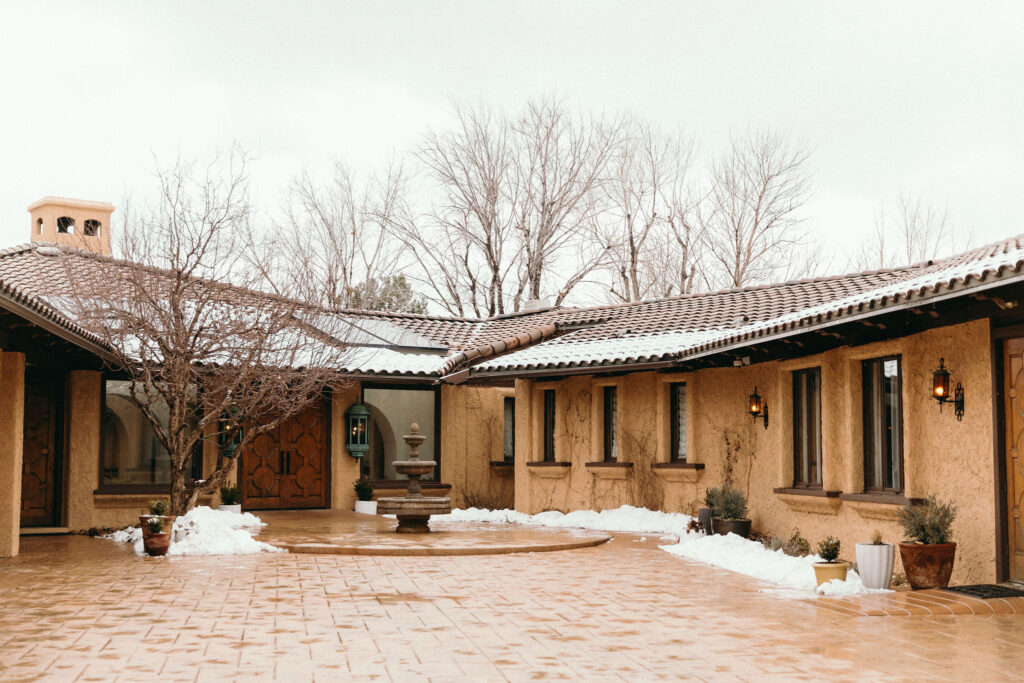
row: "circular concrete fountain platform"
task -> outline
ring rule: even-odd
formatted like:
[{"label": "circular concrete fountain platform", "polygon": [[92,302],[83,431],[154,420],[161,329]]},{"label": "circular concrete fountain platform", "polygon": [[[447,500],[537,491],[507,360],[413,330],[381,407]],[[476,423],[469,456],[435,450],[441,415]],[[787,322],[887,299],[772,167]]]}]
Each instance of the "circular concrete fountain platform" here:
[{"label": "circular concrete fountain platform", "polygon": [[397,520],[378,516],[327,510],[309,511],[260,511],[254,512],[268,525],[259,532],[258,539],[294,553],[311,554],[434,556],[498,554],[559,551],[597,546],[611,539],[611,535],[603,532],[525,527],[492,524],[458,523],[431,520],[431,533],[421,534],[395,534]]}]

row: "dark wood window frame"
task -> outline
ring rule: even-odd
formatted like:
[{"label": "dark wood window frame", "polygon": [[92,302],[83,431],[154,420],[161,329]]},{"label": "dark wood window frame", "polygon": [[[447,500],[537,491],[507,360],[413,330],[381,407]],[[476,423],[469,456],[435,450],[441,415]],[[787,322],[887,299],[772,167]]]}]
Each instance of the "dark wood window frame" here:
[{"label": "dark wood window frame", "polygon": [[[669,386],[669,411],[670,433],[670,462],[681,463],[687,462],[687,451],[685,435],[680,434],[678,415],[682,409],[684,421],[686,417],[686,403],[689,399],[687,392],[684,401],[681,406],[677,390],[681,387],[686,393],[686,382],[671,382]],[[687,423],[687,431],[689,426]]]},{"label": "dark wood window frame", "polygon": [[[441,413],[441,391],[439,386],[397,382],[363,382],[360,387],[360,402],[364,402],[363,396],[366,389],[415,390],[420,391],[433,391],[435,396],[434,405],[434,459],[437,464],[435,470],[437,479],[429,480],[423,480],[421,483],[424,488],[451,486],[441,483],[442,462]],[[375,480],[375,486],[379,488],[390,488],[390,482],[397,481],[403,489],[408,483],[403,480]],[[405,447],[403,441],[401,446]]]},{"label": "dark wood window frame", "polygon": [[557,406],[555,389],[543,389],[542,419],[543,423],[542,428],[542,438],[543,462],[555,462],[555,442],[556,410]]},{"label": "dark wood window frame", "polygon": [[[864,478],[864,492],[891,495],[901,494],[904,489],[905,470],[903,432],[902,375],[902,355],[897,354],[862,360],[862,415]],[[899,476],[898,487],[886,486],[887,480],[880,487],[874,477],[874,464],[871,460],[872,442],[876,435],[868,426],[873,424],[871,413],[872,409],[879,415],[884,415],[884,393],[880,390],[873,392],[876,396],[868,397],[868,389],[872,385],[875,372],[872,368],[877,367],[884,373],[884,364],[889,361],[897,361],[896,387],[895,394],[898,408],[897,413],[898,423],[896,427],[897,437],[894,442],[898,450],[899,466]],[[893,455],[887,452],[881,475],[887,479],[893,465]]]},{"label": "dark wood window frame", "polygon": [[617,387],[612,385],[602,387],[602,404],[603,458],[604,462],[612,463],[617,462]]},{"label": "dark wood window frame", "polygon": [[[171,484],[150,484],[146,483],[136,484],[104,484],[104,456],[105,452],[104,433],[104,424],[107,398],[106,393],[107,381],[131,381],[129,377],[121,373],[103,374],[100,385],[101,396],[99,421],[100,441],[97,476],[98,487],[93,492],[97,495],[136,494],[170,494]],[[203,448],[205,438],[197,443],[192,456],[192,479],[200,479],[203,475],[204,459]]]},{"label": "dark wood window frame", "polygon": [[[515,398],[511,396],[505,396],[502,403],[503,411],[503,429],[511,429],[511,452],[507,452],[504,448],[505,444],[504,431],[503,432],[503,462],[514,462],[515,458]],[[511,406],[511,411],[508,407]]]},{"label": "dark wood window frame", "polygon": [[[821,393],[821,367],[816,367],[794,371],[792,375],[793,401],[793,488],[818,489],[822,488]],[[809,390],[808,378],[814,378],[813,389]],[[814,461],[814,475],[810,476],[812,456]]]}]

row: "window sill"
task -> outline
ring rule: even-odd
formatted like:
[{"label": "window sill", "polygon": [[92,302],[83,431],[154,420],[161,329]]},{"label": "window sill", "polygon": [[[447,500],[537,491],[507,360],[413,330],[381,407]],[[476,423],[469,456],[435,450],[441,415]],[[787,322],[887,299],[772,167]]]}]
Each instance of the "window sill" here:
[{"label": "window sill", "polygon": [[774,494],[793,511],[813,514],[836,515],[842,502],[842,491],[826,490],[821,488],[787,487],[773,489]]},{"label": "window sill", "polygon": [[[147,508],[148,504],[155,498],[165,499],[169,496],[166,491],[159,493],[148,492],[120,493],[105,491],[95,491],[93,498],[94,508],[99,509],[130,508]],[[199,498],[199,504],[209,505],[213,499],[213,494],[202,494]]]},{"label": "window sill", "polygon": [[510,476],[514,474],[515,466],[514,461],[498,460],[492,460],[490,463],[491,472],[500,476]]},{"label": "window sill", "polygon": [[655,463],[652,465],[652,469],[658,476],[667,481],[678,482],[695,483],[700,479],[703,474],[705,467],[705,463],[696,463],[673,461],[675,462]]},{"label": "window sill", "polygon": [[900,509],[909,502],[919,502],[919,499],[908,499],[904,495],[895,493],[852,493],[842,495],[841,499],[858,513],[862,518],[878,520],[895,521]]},{"label": "window sill", "polygon": [[622,480],[627,478],[632,471],[634,465],[630,462],[626,462],[606,461],[607,462],[590,462],[585,465],[588,471],[598,478],[607,479],[615,479]]},{"label": "window sill", "polygon": [[549,461],[526,462],[527,469],[532,475],[543,478],[563,478],[568,476],[571,469],[571,463],[567,462]]}]

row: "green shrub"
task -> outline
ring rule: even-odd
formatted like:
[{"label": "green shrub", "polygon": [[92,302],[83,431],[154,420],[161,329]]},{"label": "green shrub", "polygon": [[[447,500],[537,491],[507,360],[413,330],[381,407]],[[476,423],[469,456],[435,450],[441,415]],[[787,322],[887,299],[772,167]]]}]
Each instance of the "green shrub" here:
[{"label": "green shrub", "polygon": [[232,486],[224,486],[220,488],[220,494],[221,504],[226,505],[235,505],[240,503],[241,499],[241,493],[238,487]]},{"label": "green shrub", "polygon": [[149,505],[150,515],[161,516],[166,514],[168,506],[167,501],[158,499],[150,502]]},{"label": "green shrub", "polygon": [[726,484],[721,487],[710,487],[705,493],[705,503],[714,510],[714,516],[727,520],[746,519],[747,502],[744,494],[741,490],[733,488]]},{"label": "green shrub", "polygon": [[898,520],[907,538],[925,544],[939,544],[950,543],[952,536],[952,524],[956,517],[957,509],[951,502],[940,502],[934,497],[930,497],[922,504],[908,504],[900,510]]},{"label": "green shrub", "polygon": [[822,560],[829,563],[835,563],[838,559],[841,545],[839,540],[830,536],[828,536],[818,544],[817,551]]},{"label": "green shrub", "polygon": [[354,489],[358,500],[363,501],[368,501],[373,500],[374,487],[372,481],[364,478],[360,478],[354,482]]},{"label": "green shrub", "polygon": [[147,520],[147,524],[150,532],[155,534],[163,532],[164,521],[159,517],[151,517]]}]

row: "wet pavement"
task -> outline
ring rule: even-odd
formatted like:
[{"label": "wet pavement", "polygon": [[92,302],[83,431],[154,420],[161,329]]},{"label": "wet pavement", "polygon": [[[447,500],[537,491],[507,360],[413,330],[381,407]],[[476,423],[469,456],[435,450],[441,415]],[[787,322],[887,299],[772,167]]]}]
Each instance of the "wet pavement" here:
[{"label": "wet pavement", "polygon": [[223,681],[242,680],[531,680],[541,678],[632,681],[661,679],[756,680],[832,679],[837,680],[1008,680],[1024,678],[1024,619],[1017,616],[931,616],[876,619],[847,615],[807,600],[781,597],[756,580],[668,555],[657,549],[659,538],[619,535],[597,547],[555,552],[461,556],[365,556],[280,553],[235,557],[136,558],[128,547],[105,540],[76,536],[22,538],[22,556],[0,563],[0,680],[153,680]]}]

